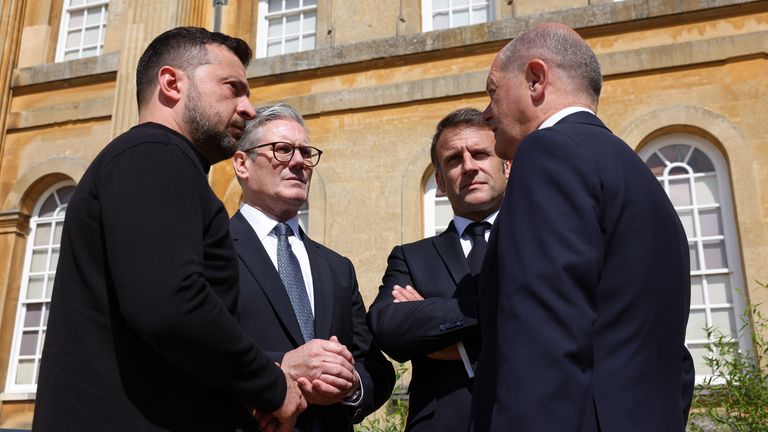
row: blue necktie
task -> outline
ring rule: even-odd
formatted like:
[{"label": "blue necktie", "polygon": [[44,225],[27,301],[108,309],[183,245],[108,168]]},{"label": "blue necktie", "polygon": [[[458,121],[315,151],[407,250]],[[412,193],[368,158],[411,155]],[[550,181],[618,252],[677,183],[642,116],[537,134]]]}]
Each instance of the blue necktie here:
[{"label": "blue necktie", "polygon": [[277,238],[277,254],[278,272],[285,287],[299,324],[304,341],[307,342],[314,338],[314,319],[311,306],[298,260],[292,250],[287,238],[294,233],[288,224],[280,222],[274,227],[273,232]]},{"label": "blue necktie", "polygon": [[487,245],[487,242],[485,238],[485,233],[492,225],[488,222],[474,222],[465,227],[464,234],[469,236],[472,240],[472,248],[467,256],[467,260],[469,265],[471,274],[476,275],[480,273],[481,268]]}]

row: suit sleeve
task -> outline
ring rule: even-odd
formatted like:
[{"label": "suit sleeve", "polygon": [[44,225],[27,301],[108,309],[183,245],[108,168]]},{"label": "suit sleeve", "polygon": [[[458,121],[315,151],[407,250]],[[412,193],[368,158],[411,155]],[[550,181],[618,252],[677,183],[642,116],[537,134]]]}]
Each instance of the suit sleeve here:
[{"label": "suit sleeve", "polygon": [[[272,412],[282,404],[286,387],[284,375],[240,328],[228,309],[203,275],[205,254],[227,253],[209,245],[203,235],[210,226],[210,215],[206,214],[211,198],[205,177],[176,146],[160,144],[137,146],[115,158],[104,168],[99,190],[106,247],[105,254],[114,281],[116,306],[128,325],[169,363],[212,385],[224,388],[238,395],[247,403],[264,412]],[[223,229],[215,241],[223,250],[228,243],[228,229]],[[221,274],[222,284],[236,278],[229,274]]]},{"label": "suit sleeve", "polygon": [[476,337],[479,333],[477,318],[477,297],[475,292],[452,298],[424,298],[426,300],[397,303],[393,302],[392,292],[395,285],[403,286],[412,285],[418,292],[423,292],[412,280],[403,246],[396,246],[389,256],[388,263],[379,292],[371,307],[368,318],[371,329],[383,350],[395,360],[402,362],[437,351],[469,337]]},{"label": "suit sleeve", "polygon": [[524,430],[553,430],[574,420],[574,413],[584,412],[592,401],[590,384],[593,365],[593,343],[592,326],[596,316],[596,298],[604,247],[599,217],[601,194],[600,182],[593,161],[576,143],[557,131],[547,129],[528,135],[517,153],[500,215],[496,242],[498,263],[494,277],[498,284],[498,297],[494,339],[489,341],[495,351],[497,385],[493,413],[495,425],[513,425]]},{"label": "suit sleeve", "polygon": [[360,377],[361,386],[363,390],[363,400],[355,407],[351,406],[345,407],[352,422],[357,423],[384,404],[389,398],[394,387],[396,378],[392,364],[386,359],[376,344],[372,335],[366,323],[366,312],[363,300],[360,294],[353,264],[345,258],[354,284],[352,304],[353,336],[352,345],[350,349],[355,359],[355,368]]}]

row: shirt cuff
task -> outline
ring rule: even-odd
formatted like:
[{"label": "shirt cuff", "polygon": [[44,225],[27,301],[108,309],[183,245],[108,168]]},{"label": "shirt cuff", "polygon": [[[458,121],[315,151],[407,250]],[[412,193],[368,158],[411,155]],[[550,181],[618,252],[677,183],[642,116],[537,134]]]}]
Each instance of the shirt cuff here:
[{"label": "shirt cuff", "polygon": [[364,392],[362,382],[359,375],[356,369],[354,372],[358,382],[359,386],[357,390],[349,396],[342,401],[342,405],[351,406],[358,406],[362,400]]}]

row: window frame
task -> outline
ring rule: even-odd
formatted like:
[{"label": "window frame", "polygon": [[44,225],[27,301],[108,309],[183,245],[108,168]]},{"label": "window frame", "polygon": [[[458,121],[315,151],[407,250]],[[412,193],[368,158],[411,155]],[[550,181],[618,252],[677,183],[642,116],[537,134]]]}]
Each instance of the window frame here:
[{"label": "window frame", "polygon": [[[42,303],[44,306],[41,312],[41,321],[44,320],[50,306],[50,299],[39,301],[27,301],[33,253],[36,247],[35,240],[39,223],[52,223],[50,237],[55,235],[55,224],[63,225],[67,206],[69,201],[62,205],[59,201],[53,217],[40,218],[39,214],[45,202],[56,193],[65,188],[76,186],[72,180],[58,182],[45,190],[36,203],[30,218],[29,229],[25,251],[23,269],[16,310],[10,352],[8,358],[8,364],[6,380],[3,396],[3,400],[8,400],[8,395],[26,395],[33,399],[36,393],[42,347],[45,337],[39,338],[34,356],[35,363],[34,372],[34,384],[15,384],[19,364],[22,334],[25,330],[24,321],[26,317],[27,305],[34,303]],[[45,246],[49,251],[46,258],[46,269],[43,273],[44,291],[51,283],[51,291],[56,272],[48,270],[50,266],[50,251],[60,250],[60,243],[54,244],[51,237],[49,241]],[[47,330],[47,320],[38,330],[44,335]]]},{"label": "window frame", "polygon": [[[300,0],[301,4],[299,8],[287,11],[284,9],[278,12],[268,13],[268,0],[259,0],[257,15],[258,13],[256,44],[256,58],[263,58],[272,57],[280,55],[291,54],[285,52],[285,35],[281,35],[281,53],[268,56],[269,28],[269,20],[280,16],[284,17],[297,14],[301,15],[298,34],[299,46],[299,50],[294,52],[299,52],[311,50],[317,48],[318,40],[318,25],[317,18],[319,10],[319,0],[312,6],[303,6],[305,0]],[[310,32],[303,32],[304,13],[315,11],[315,28]],[[306,36],[313,34],[315,39],[315,46],[311,48],[303,48],[303,42]]]},{"label": "window frame", "polygon": [[[435,31],[432,14],[434,9],[433,4],[434,0],[421,0],[421,6],[422,32]],[[471,3],[476,0],[466,0],[469,4],[465,7],[469,8],[469,25],[485,23],[493,21],[495,16],[495,0],[485,0],[488,8],[488,17],[487,21],[475,23],[472,22],[472,14],[471,12],[474,5]],[[456,0],[446,0],[450,2],[448,7],[449,15],[449,25],[446,29],[462,27],[453,25],[453,19],[454,9],[463,9],[465,6],[452,6],[451,3]],[[446,30],[444,29],[437,29],[440,30]]]},{"label": "window frame", "polygon": [[[107,25],[109,0],[83,0],[84,4],[77,6],[71,6],[71,0],[63,0],[62,5],[62,10],[55,58],[54,62],[60,62],[96,56],[103,54],[105,36]],[[101,7],[102,19],[98,25],[99,33],[99,41],[96,47],[96,54],[93,55],[83,56],[83,51],[85,47],[83,39],[85,31],[89,27],[86,23],[87,19],[87,11],[84,17],[80,32],[80,42],[77,49],[78,53],[77,57],[70,59],[65,59],[67,52],[66,44],[67,36],[71,30],[68,26],[70,17],[72,12],[91,9]],[[97,27],[92,25],[91,27]]]},{"label": "window frame", "polygon": [[[683,145],[700,150],[710,161],[714,169],[718,191],[718,202],[722,232],[719,236],[708,236],[692,237],[697,240],[688,239],[688,243],[696,245],[698,260],[704,254],[701,245],[711,237],[722,237],[725,250],[726,267],[721,269],[691,270],[691,277],[701,277],[703,282],[705,277],[724,275],[729,278],[731,303],[710,303],[708,290],[701,286],[702,304],[692,305],[690,311],[704,310],[706,322],[712,322],[711,309],[724,310],[727,304],[734,315],[736,339],[741,350],[752,350],[750,327],[742,320],[746,305],[745,293],[738,290],[746,290],[743,272],[740,243],[737,229],[738,225],[734,209],[734,203],[732,194],[730,172],[724,156],[719,149],[706,139],[686,133],[674,133],[661,136],[648,143],[638,153],[644,163],[661,149],[676,144]],[[689,339],[686,334],[685,345],[709,345],[714,341],[703,339]],[[686,206],[676,206],[676,212],[681,207],[689,207],[693,210],[698,210],[702,207],[710,207],[697,204],[694,189],[691,204]],[[711,375],[701,374],[697,369],[696,384],[703,383]],[[693,216],[694,230],[701,231],[701,224],[698,217]],[[657,177],[663,187],[669,180],[668,176]],[[695,178],[696,171],[691,178]]]},{"label": "window frame", "polygon": [[453,217],[453,211],[446,195],[439,196],[438,193],[434,170],[432,170],[431,175],[428,176],[424,184],[423,201],[423,237],[425,238],[437,235],[445,231],[453,218],[449,219],[447,224],[443,225],[437,225],[436,214],[437,216],[436,208],[439,203],[446,203]]}]

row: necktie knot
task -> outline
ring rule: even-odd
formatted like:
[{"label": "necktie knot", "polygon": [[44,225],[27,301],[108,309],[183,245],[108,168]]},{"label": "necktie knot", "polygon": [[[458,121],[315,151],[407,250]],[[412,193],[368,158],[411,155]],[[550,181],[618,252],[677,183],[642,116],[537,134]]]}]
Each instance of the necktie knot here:
[{"label": "necktie knot", "polygon": [[283,222],[278,222],[273,229],[273,231],[277,237],[287,237],[293,234],[293,230],[291,228],[287,223]]},{"label": "necktie knot", "polygon": [[482,221],[484,222],[475,222],[471,223],[465,228],[464,233],[474,240],[476,238],[481,236],[484,237],[487,230],[490,229],[491,225],[489,222]]}]

